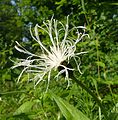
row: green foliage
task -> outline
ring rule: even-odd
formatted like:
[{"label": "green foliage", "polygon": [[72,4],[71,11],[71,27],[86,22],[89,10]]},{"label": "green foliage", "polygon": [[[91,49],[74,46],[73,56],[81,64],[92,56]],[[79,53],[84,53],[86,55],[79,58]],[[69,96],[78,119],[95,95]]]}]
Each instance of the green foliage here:
[{"label": "green foliage", "polygon": [[14,113],[13,115],[18,115],[24,113],[30,112],[33,105],[34,105],[35,101],[27,101],[21,105]]},{"label": "green foliage", "polygon": [[73,106],[68,103],[66,102],[68,101],[66,101],[52,93],[50,93],[52,97],[52,99],[53,97],[55,101],[60,109],[62,113],[65,117],[67,120],[90,120],[80,111],[79,111]]},{"label": "green foliage", "polygon": [[[61,120],[70,119],[69,116],[77,117],[75,119],[82,116],[84,120],[88,119],[93,120],[105,120],[102,109],[93,98],[90,94],[81,88],[76,85],[72,79],[71,83],[69,88],[67,88],[67,83],[61,76],[57,82],[53,77],[55,73],[52,74],[52,79],[49,88],[52,92],[53,99],[51,98],[49,93],[45,93],[46,87],[46,82],[39,84],[34,90],[34,86],[33,82],[27,82],[27,74],[23,74],[21,81],[17,84],[17,78],[20,73],[22,68],[17,68],[13,70],[10,68],[14,65],[12,61],[16,61],[17,58],[26,58],[26,55],[20,53],[14,49],[15,41],[17,41],[22,44],[25,48],[34,53],[40,53],[39,47],[36,43],[31,37],[29,30],[31,24],[33,28],[37,22],[41,26],[43,21],[49,19],[54,15],[54,19],[55,18],[64,22],[67,15],[70,15],[69,19],[70,25],[80,26],[85,25],[87,28],[86,32],[89,34],[90,38],[87,38],[77,44],[77,51],[87,51],[88,53],[82,56],[80,54],[81,63],[80,67],[83,74],[79,74],[78,72],[74,72],[75,77],[83,82],[102,102],[102,104],[108,114],[110,120],[118,120],[118,36],[118,3],[114,0],[103,1],[89,0],[39,0],[23,0],[16,1],[18,0],[1,0],[0,4],[0,67],[0,119],[3,120]],[[49,45],[50,43],[49,38],[45,34],[40,37],[44,44]],[[75,37],[74,30],[71,36]]]}]

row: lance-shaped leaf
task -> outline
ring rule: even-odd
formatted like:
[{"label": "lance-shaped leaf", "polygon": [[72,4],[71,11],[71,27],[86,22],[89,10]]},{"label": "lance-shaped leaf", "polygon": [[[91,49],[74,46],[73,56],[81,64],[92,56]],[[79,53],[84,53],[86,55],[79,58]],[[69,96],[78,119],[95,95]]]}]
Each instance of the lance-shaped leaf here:
[{"label": "lance-shaped leaf", "polygon": [[69,103],[56,95],[54,93],[50,92],[51,96],[55,101],[60,109],[63,115],[66,119],[67,120],[91,120],[89,118],[80,111],[73,106],[69,104]]}]

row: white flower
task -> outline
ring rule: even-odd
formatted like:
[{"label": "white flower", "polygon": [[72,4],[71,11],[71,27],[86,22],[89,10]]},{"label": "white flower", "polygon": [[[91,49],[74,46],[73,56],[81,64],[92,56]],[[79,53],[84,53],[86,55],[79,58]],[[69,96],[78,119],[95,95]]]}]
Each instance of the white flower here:
[{"label": "white flower", "polygon": [[[76,46],[79,41],[82,40],[83,37],[87,35],[86,33],[85,35],[85,27],[81,26],[77,27],[73,27],[72,29],[69,29],[68,18],[67,16],[67,21],[66,25],[65,25],[60,22],[59,22],[52,17],[52,19],[47,21],[48,22],[43,22],[44,26],[43,24],[44,27],[42,27],[37,24],[36,25],[34,29],[35,37],[33,34],[30,28],[31,35],[36,42],[38,42],[39,46],[42,51],[43,52],[39,55],[34,54],[28,51],[17,42],[17,46],[14,47],[18,50],[18,51],[30,55],[25,59],[21,59],[19,63],[15,63],[17,64],[11,68],[13,68],[21,66],[24,66],[24,68],[19,76],[18,81],[19,81],[23,73],[26,72],[30,73],[33,72],[35,76],[30,80],[34,80],[35,84],[35,86],[41,81],[43,81],[45,76],[47,75],[48,77],[48,86],[49,84],[52,70],[56,70],[55,71],[60,67],[64,69],[60,70],[56,76],[57,77],[62,74],[65,73],[65,77],[68,81],[69,84],[69,75],[68,70],[74,70],[73,68],[69,68],[65,65],[61,64],[65,61],[69,64],[70,59],[72,59],[73,58],[77,66],[79,72],[81,73],[79,68],[80,64],[79,62],[79,65],[76,59],[80,54],[86,53],[87,52],[82,52],[76,53]],[[51,40],[51,44],[48,48],[45,46],[44,45],[40,39],[39,30],[42,31],[43,31],[48,34],[49,38],[50,42]],[[72,37],[71,32],[75,32],[76,29],[76,33],[77,37],[75,38]],[[80,34],[79,29],[83,29],[83,33],[81,33]]]}]

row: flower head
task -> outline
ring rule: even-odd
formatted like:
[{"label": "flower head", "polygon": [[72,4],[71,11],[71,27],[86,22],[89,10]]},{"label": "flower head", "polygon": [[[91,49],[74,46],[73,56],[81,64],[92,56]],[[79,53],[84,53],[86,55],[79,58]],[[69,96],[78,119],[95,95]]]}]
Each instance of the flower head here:
[{"label": "flower head", "polygon": [[[65,60],[69,65],[70,59],[72,59],[73,58],[77,66],[79,72],[81,73],[80,68],[79,70],[80,63],[77,62],[76,58],[81,54],[85,53],[87,52],[82,52],[76,53],[76,46],[79,41],[82,40],[83,37],[87,35],[86,33],[85,35],[85,28],[84,26],[74,27],[70,29],[69,30],[68,16],[67,18],[67,22],[65,25],[60,22],[59,22],[52,17],[51,20],[46,21],[48,22],[43,22],[44,27],[40,26],[37,23],[34,29],[34,36],[33,33],[30,28],[30,30],[32,38],[38,43],[42,52],[42,53],[38,55],[30,52],[23,47],[17,42],[16,41],[17,45],[15,47],[18,51],[29,55],[28,56],[26,59],[21,59],[20,62],[16,63],[12,68],[23,66],[24,68],[19,76],[18,81],[19,81],[21,77],[24,72],[33,73],[35,73],[35,76],[30,80],[34,80],[35,84],[35,87],[39,82],[43,81],[45,76],[47,75],[48,77],[48,86],[49,84],[52,70],[56,70],[55,71],[60,67],[63,68],[57,73],[56,77],[57,77],[62,74],[65,73],[65,77],[68,81],[69,83],[69,72],[67,71],[72,71],[75,69],[71,68],[70,68],[63,64],[62,64]],[[49,38],[49,39],[51,43],[49,47],[46,47],[40,39],[39,30],[42,31],[43,31],[48,34]],[[76,29],[76,38],[73,38],[70,34],[73,30],[74,32]],[[79,32],[79,29],[83,29],[84,32],[82,33]]]}]

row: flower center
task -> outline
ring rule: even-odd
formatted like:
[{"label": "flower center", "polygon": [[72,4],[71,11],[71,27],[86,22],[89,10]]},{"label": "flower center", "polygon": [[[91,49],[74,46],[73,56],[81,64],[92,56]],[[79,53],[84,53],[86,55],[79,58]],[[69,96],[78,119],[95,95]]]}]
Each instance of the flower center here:
[{"label": "flower center", "polygon": [[49,56],[49,61],[51,68],[53,68],[57,69],[60,65],[66,58],[66,56],[64,56],[62,51],[60,49],[56,50],[58,49],[53,49],[51,53],[52,54],[49,54],[48,58]]}]

